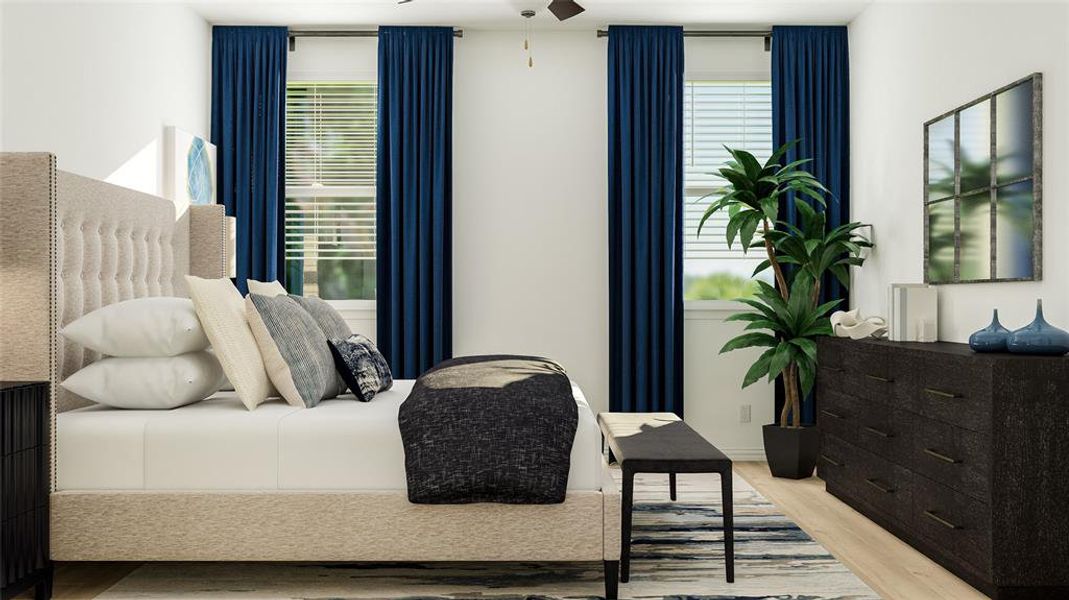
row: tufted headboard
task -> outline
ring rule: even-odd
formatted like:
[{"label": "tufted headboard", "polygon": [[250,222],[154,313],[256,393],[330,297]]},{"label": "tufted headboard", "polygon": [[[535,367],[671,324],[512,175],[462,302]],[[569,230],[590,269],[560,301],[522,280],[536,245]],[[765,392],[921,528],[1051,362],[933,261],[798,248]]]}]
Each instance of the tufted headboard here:
[{"label": "tufted headboard", "polygon": [[[191,273],[204,277],[225,277],[232,252],[228,232],[233,230],[220,205],[191,207],[176,219],[176,205],[169,200],[57,170],[55,156],[47,153],[0,153],[0,372],[0,379],[51,381],[54,412],[62,412],[91,403],[58,387],[58,383],[80,368],[100,358],[98,354],[66,340],[56,332],[66,324],[102,306],[132,298],[158,296],[186,296],[184,276]],[[198,240],[192,249],[190,239]]]}]

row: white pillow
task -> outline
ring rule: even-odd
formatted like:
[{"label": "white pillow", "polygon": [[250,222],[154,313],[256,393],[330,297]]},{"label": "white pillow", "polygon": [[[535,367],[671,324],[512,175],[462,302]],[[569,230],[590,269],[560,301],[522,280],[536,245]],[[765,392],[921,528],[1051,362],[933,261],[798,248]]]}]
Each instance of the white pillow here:
[{"label": "white pillow", "polygon": [[60,330],[61,334],[69,340],[106,355],[121,357],[149,357],[172,356],[207,349],[209,342],[198,318],[192,301],[186,298],[168,297],[147,297],[128,300],[105,306],[89,313],[72,322]]},{"label": "white pillow", "polygon": [[244,302],[240,293],[228,279],[206,279],[186,275],[187,287],[203,327],[224,372],[245,406],[251,410],[268,399],[279,395],[266,373],[263,359],[254,336],[246,321]]},{"label": "white pillow", "polygon": [[169,409],[199,401],[218,391],[224,378],[222,368],[214,356],[210,352],[200,351],[172,357],[104,358],[77,371],[60,384],[65,389],[92,401],[117,408],[132,409]]},{"label": "white pillow", "polygon": [[287,295],[287,291],[279,281],[264,282],[248,279],[246,281],[249,293],[271,297],[282,295]]}]

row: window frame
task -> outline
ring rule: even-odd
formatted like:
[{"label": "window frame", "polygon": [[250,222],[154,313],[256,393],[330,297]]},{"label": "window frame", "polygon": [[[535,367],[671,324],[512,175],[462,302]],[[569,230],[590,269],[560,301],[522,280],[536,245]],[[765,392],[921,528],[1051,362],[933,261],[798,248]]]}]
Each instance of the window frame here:
[{"label": "window frame", "polygon": [[[768,82],[771,86],[771,75],[770,71],[763,72],[751,71],[729,72],[715,71],[701,71],[691,72],[684,72],[684,84],[691,82],[723,82],[727,83]],[[727,312],[735,312],[748,309],[748,305],[734,300],[720,299],[683,300],[684,312],[691,312],[686,318],[690,319],[699,318],[699,313],[713,314]],[[706,193],[714,190],[707,185],[687,186],[684,178],[683,193],[683,201],[686,202],[690,190],[697,190]]]},{"label": "window frame", "polygon": [[[301,69],[297,70],[288,70],[286,79],[287,83],[291,81],[328,81],[351,82],[374,82],[378,85],[378,74],[376,70],[328,70]],[[377,299],[345,299],[343,300],[324,300],[331,306],[340,311],[376,311]],[[294,196],[304,196],[323,195],[324,188],[313,186],[291,186],[287,184],[284,190],[285,198],[289,198],[292,190],[299,191]],[[376,186],[331,186],[329,194],[336,194],[340,192],[355,193],[370,191],[372,196],[376,195]]]}]

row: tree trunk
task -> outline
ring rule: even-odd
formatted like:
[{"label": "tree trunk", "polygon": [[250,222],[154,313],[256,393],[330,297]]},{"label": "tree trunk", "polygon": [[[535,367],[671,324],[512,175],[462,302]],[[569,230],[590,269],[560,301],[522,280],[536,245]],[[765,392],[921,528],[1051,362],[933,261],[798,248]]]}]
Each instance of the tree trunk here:
[{"label": "tree trunk", "polygon": [[[776,283],[779,288],[781,296],[785,302],[789,299],[789,290],[781,267],[775,255],[775,251],[771,242],[765,234],[763,239],[767,255],[771,266],[774,272]],[[763,219],[763,230],[766,235],[770,231],[769,220]]]},{"label": "tree trunk", "polygon": [[781,376],[785,392],[784,402],[779,417],[779,426],[784,428],[789,426],[789,422],[788,419],[790,414],[791,402],[788,390],[788,378],[785,371]]},{"label": "tree trunk", "polygon": [[[790,414],[795,427],[800,424],[800,403],[798,395],[797,376],[797,367],[792,363],[781,374],[783,381],[786,396],[783,408],[780,414],[779,423],[781,427],[789,427],[788,416]],[[771,240],[765,235],[764,244],[769,261],[775,275],[775,279],[781,295],[784,301],[789,301],[789,291],[782,268],[776,257]],[[763,219],[763,232],[767,234],[770,230],[769,219]]]},{"label": "tree trunk", "polygon": [[794,399],[792,409],[792,425],[795,427],[801,427],[801,408],[803,398],[801,396],[798,380],[798,369],[797,364],[790,364],[790,385],[793,391]]},{"label": "tree trunk", "polygon": [[793,362],[785,369],[781,375],[785,392],[785,402],[780,414],[779,422],[781,427],[801,427],[801,399],[798,384],[798,368]]}]

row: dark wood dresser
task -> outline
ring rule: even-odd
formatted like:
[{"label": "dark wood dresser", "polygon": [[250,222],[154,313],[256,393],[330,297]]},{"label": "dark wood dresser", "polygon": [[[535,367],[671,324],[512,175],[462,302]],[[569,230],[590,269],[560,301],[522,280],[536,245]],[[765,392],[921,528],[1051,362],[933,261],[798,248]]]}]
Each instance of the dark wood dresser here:
[{"label": "dark wood dresser", "polygon": [[1031,598],[1069,598],[1069,357],[1032,357],[1004,354],[975,354],[964,344],[936,343],[902,343],[826,338],[819,341],[818,424],[823,434],[820,470],[828,491],[991,597],[1002,599]]},{"label": "dark wood dresser", "polygon": [[48,382],[0,382],[0,599],[6,600],[34,587],[36,600],[51,598],[52,568],[49,558],[49,495],[51,474],[49,453],[50,445],[50,391]]}]

